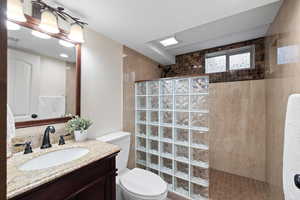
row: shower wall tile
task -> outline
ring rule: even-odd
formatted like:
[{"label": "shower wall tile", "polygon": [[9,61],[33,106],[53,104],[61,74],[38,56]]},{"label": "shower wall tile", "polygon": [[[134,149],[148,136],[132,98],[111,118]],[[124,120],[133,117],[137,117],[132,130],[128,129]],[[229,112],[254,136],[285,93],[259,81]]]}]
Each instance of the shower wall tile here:
[{"label": "shower wall tile", "polygon": [[188,127],[189,125],[189,113],[187,112],[176,112],[175,115],[175,122],[176,126],[181,126]]},{"label": "shower wall tile", "polygon": [[165,96],[161,96],[161,109],[165,109],[172,110],[173,108],[173,96],[169,95]]},{"label": "shower wall tile", "polygon": [[191,143],[194,145],[204,145],[209,146],[209,132],[205,132],[197,130],[191,130]]},{"label": "shower wall tile", "polygon": [[173,81],[171,80],[165,80],[161,82],[161,94],[166,94],[164,95],[171,94],[173,93]]},{"label": "shower wall tile", "polygon": [[266,96],[265,85],[265,80],[253,80],[251,81],[247,81],[220,83],[216,83],[210,84],[210,91],[209,104],[210,118],[209,122],[210,130],[209,132],[210,136],[209,144],[210,158],[210,166],[211,168],[226,172],[263,181],[266,180],[266,125],[266,104],[265,100]]},{"label": "shower wall tile", "polygon": [[191,81],[191,85],[190,92],[193,93],[207,93],[209,88],[209,80],[206,78],[201,77],[199,78],[193,78]]},{"label": "shower wall tile", "polygon": [[175,131],[175,139],[177,143],[189,144],[187,143],[189,143],[189,130],[187,129],[176,128]]},{"label": "shower wall tile", "polygon": [[148,108],[151,109],[158,109],[159,107],[159,100],[158,96],[149,96],[148,99]]},{"label": "shower wall tile", "polygon": [[146,122],[147,120],[147,112],[142,110],[138,110],[140,111],[137,111],[137,121],[142,122]]},{"label": "shower wall tile", "polygon": [[149,152],[152,153],[157,153],[155,154],[159,153],[159,145],[158,141],[153,140],[149,140]]},{"label": "shower wall tile", "polygon": [[[209,164],[208,125],[208,94],[209,84],[208,77],[201,76],[197,77],[176,79],[162,79],[158,81],[143,81],[146,85],[147,90],[146,95],[148,102],[145,101],[145,96],[141,96],[139,90],[145,86],[142,82],[137,82],[136,86],[137,96],[136,120],[137,126],[136,134],[140,134],[136,138],[137,162],[138,166],[145,164],[140,151],[146,152],[146,164],[143,168],[158,174],[167,181],[169,190],[171,192],[175,191],[184,197],[191,197],[191,185],[195,188],[201,186],[199,190],[193,190],[195,198],[199,199],[203,196],[207,196],[209,194],[202,191],[208,191],[209,184],[208,169]],[[192,112],[190,105],[190,95],[194,95],[192,99],[194,107]],[[146,139],[143,135],[144,128],[141,124],[146,125],[147,129]],[[199,168],[200,171],[196,171],[195,166]],[[202,176],[202,179],[198,177],[200,172]],[[189,135],[194,134],[194,139]],[[145,110],[145,104],[149,105]],[[192,168],[195,173],[191,173]],[[159,90],[157,94],[157,87]]]},{"label": "shower wall tile", "polygon": [[175,109],[178,110],[188,110],[189,108],[189,96],[185,95],[176,95],[175,98]]},{"label": "shower wall tile", "polygon": [[137,133],[140,135],[146,136],[147,132],[147,128],[145,124],[137,124],[137,128],[136,126],[137,130]]},{"label": "shower wall tile", "polygon": [[[161,71],[158,67],[159,64],[135,51],[129,48],[124,46],[123,50],[123,54],[127,55],[123,59],[123,106],[123,130],[131,133],[131,144],[135,144],[135,85],[135,81],[142,80],[146,80],[160,78]],[[130,151],[128,165],[129,168],[133,168],[135,165],[135,149],[134,145],[130,145]],[[148,88],[150,92],[154,94],[158,92],[158,87],[154,85]],[[154,98],[152,105],[158,109],[158,98],[155,100]],[[148,99],[148,107],[150,104],[149,97]],[[142,130],[144,131],[145,129],[143,126]]]},{"label": "shower wall tile", "polygon": [[191,191],[193,199],[198,200],[200,200],[204,198],[202,197],[207,198],[208,198],[209,194],[209,192],[208,188],[200,186],[201,185],[192,184],[192,188],[190,189],[193,191]]},{"label": "shower wall tile", "polygon": [[137,108],[142,109],[146,109],[146,103],[147,101],[146,96],[141,96],[137,97]]},{"label": "shower wall tile", "polygon": [[187,79],[178,79],[180,80],[175,80],[175,94],[187,94],[189,91],[189,80]]},{"label": "shower wall tile", "polygon": [[203,113],[191,112],[191,118],[190,122],[192,127],[200,128],[203,127],[208,127],[209,120],[207,119],[209,119],[209,115],[205,113]]},{"label": "shower wall tile", "polygon": [[173,186],[173,182],[172,184],[173,180],[172,182],[173,177],[167,174],[161,173],[161,176],[166,183],[168,184],[168,188],[171,190]]},{"label": "shower wall tile", "polygon": [[140,82],[142,83],[138,83],[137,86],[137,95],[146,95],[146,83],[144,82]]},{"label": "shower wall tile", "polygon": [[148,136],[154,138],[158,138],[159,134],[159,127],[158,126],[150,125],[148,128]]},{"label": "shower wall tile", "polygon": [[159,93],[159,82],[155,81],[152,81],[148,82],[148,94],[151,95],[158,95]]},{"label": "shower wall tile", "polygon": [[[267,111],[266,119],[267,125],[267,181],[271,186],[271,200],[283,200],[282,193],[283,183],[282,178],[283,158],[285,119],[285,115],[287,106],[288,98],[291,94],[300,93],[300,60],[296,58],[293,63],[279,64],[277,62],[277,50],[281,47],[296,46],[299,50],[300,33],[299,35],[300,7],[300,1],[290,0],[284,0],[282,6],[277,16],[267,32],[266,47],[266,83],[267,95],[266,93]],[[289,55],[299,55],[299,52],[291,51]]]},{"label": "shower wall tile", "polygon": [[164,140],[172,140],[173,138],[172,134],[173,128],[171,127],[160,127],[161,131],[161,135]]},{"label": "shower wall tile", "polygon": [[159,112],[161,113],[160,117],[161,119],[161,123],[166,124],[167,124],[171,125],[173,121],[173,112],[171,111],[162,111],[164,112]]},{"label": "shower wall tile", "polygon": [[204,110],[208,110],[209,106],[209,96],[207,95],[191,95],[190,99],[191,109],[191,110],[196,111]]},{"label": "shower wall tile", "polygon": [[159,112],[157,111],[149,111],[150,116],[149,117],[151,123],[159,123]]},{"label": "shower wall tile", "polygon": [[192,179],[201,179],[208,180],[209,176],[209,169],[206,169],[195,166],[191,166],[191,171]]}]

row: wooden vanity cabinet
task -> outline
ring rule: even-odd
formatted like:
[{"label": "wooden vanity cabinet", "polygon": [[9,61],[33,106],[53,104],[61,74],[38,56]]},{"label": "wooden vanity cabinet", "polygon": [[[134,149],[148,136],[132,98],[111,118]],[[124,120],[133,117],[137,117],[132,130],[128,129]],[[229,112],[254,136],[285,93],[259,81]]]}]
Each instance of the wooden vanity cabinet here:
[{"label": "wooden vanity cabinet", "polygon": [[117,153],[111,155],[81,168],[73,171],[69,173],[40,186],[15,197],[10,200],[116,200],[116,180],[117,172],[115,163],[115,159],[117,155]]}]

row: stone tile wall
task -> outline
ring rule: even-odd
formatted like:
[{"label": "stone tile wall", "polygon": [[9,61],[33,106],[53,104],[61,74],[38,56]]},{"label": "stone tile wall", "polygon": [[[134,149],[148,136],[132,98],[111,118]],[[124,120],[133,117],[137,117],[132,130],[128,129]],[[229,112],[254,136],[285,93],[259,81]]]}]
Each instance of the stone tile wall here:
[{"label": "stone tile wall", "polygon": [[220,73],[215,73],[209,74],[211,83],[222,82],[227,82],[249,80],[253,80],[264,79],[265,69],[265,38],[260,38],[242,42],[241,42],[219,47],[198,51],[176,56],[176,64],[172,65],[164,66],[159,66],[163,70],[161,77],[170,77],[186,75],[199,74],[205,74],[205,55],[208,53],[239,48],[251,45],[255,45],[255,67],[251,69],[240,70],[236,70],[228,72]]}]

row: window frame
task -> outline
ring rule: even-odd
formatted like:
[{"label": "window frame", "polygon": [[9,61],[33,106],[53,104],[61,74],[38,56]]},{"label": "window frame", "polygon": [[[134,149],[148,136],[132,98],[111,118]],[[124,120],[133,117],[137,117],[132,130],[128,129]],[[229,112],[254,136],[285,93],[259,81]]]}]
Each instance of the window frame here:
[{"label": "window frame", "polygon": [[[254,69],[255,67],[255,45],[249,45],[243,47],[225,50],[210,53],[206,53],[205,56],[205,65],[204,63],[205,69],[205,73],[207,74],[220,73],[224,73],[232,71],[245,70]],[[219,57],[217,56],[226,56],[226,69],[225,71],[215,72],[208,73],[206,70],[206,59],[215,57]],[[239,55],[237,54],[242,54],[245,53],[250,53],[250,68],[236,69],[230,69],[230,56]]]}]

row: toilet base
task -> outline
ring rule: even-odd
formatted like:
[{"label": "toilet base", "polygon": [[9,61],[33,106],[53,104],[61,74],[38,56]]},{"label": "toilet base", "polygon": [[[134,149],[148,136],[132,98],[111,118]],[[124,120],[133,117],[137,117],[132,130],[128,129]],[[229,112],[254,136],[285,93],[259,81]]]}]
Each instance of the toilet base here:
[{"label": "toilet base", "polygon": [[131,193],[128,193],[123,190],[122,191],[122,195],[123,199],[121,200],[166,200],[167,198],[167,196],[168,192],[167,192],[159,197],[160,198],[152,198],[154,197],[145,198],[141,199],[140,197],[136,197],[129,194]]}]

